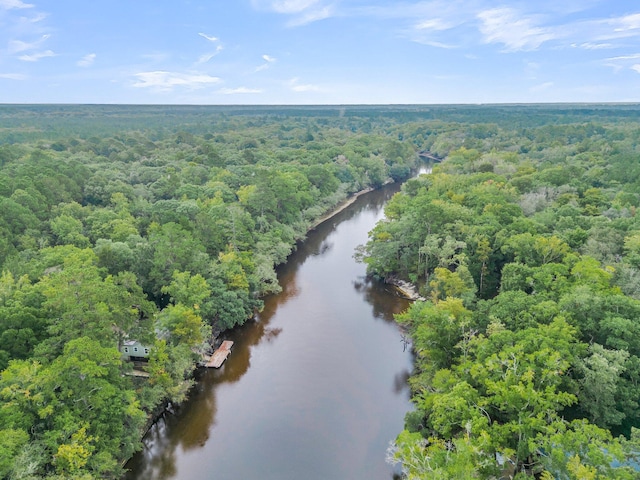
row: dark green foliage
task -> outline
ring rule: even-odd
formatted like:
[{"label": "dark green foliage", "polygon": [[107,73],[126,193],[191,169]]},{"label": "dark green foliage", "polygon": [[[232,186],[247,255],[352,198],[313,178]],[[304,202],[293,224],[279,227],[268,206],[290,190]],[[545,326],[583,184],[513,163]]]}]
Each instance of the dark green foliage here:
[{"label": "dark green foliage", "polygon": [[[399,276],[421,284],[427,302],[418,302],[397,318],[409,328],[417,356],[417,369],[411,381],[416,409],[407,418],[407,431],[398,437],[394,453],[411,478],[497,478],[520,472],[515,478],[637,478],[637,473],[624,462],[637,456],[637,449],[618,434],[631,435],[640,425],[637,379],[640,363],[638,349],[640,238],[635,212],[637,179],[628,157],[602,154],[636,147],[632,124],[607,125],[550,125],[521,132],[497,127],[491,149],[479,142],[457,143],[450,131],[434,137],[431,150],[449,154],[431,176],[407,182],[402,191],[386,207],[387,220],[378,224],[360,253],[372,274],[381,277]],[[508,141],[528,145],[515,156],[509,150]],[[476,288],[464,288],[461,280],[470,271]],[[623,177],[621,168],[630,168],[630,177]],[[606,172],[616,171],[615,180]]]},{"label": "dark green foliage", "polygon": [[[210,353],[211,333],[243,324],[262,308],[261,295],[280,291],[274,266],[283,262],[314,221],[355,191],[405,177],[416,164],[415,146],[373,131],[369,122],[344,120],[330,113],[322,127],[314,119],[261,116],[226,116],[223,109],[204,111],[178,108],[81,107],[71,116],[65,106],[0,108],[0,361],[0,478],[119,478],[121,462],[137,450],[144,418],[165,402],[183,402],[193,384],[191,375],[202,354]],[[134,387],[118,348],[132,338],[150,346],[149,378]],[[40,137],[29,137],[24,128],[25,123],[42,126]],[[24,143],[2,145],[7,138]],[[322,108],[313,115],[328,115]],[[46,144],[44,134],[54,137]]]},{"label": "dark green foliage", "polygon": [[[402,317],[413,333],[418,357],[414,388],[418,397],[408,433],[399,438],[401,455],[433,454],[433,467],[458,478],[498,475],[495,452],[565,477],[594,468],[614,479],[609,459],[620,456],[620,447],[601,427],[628,434],[640,423],[637,382],[640,371],[640,344],[636,324],[640,309],[640,225],[636,220],[640,191],[636,158],[639,110],[634,106],[460,106],[312,107],[8,106],[0,106],[0,370],[0,478],[117,478],[120,462],[136,450],[144,417],[165,401],[184,401],[193,383],[190,375],[212,332],[243,324],[263,305],[259,297],[279,290],[274,266],[283,262],[314,221],[355,191],[405,179],[415,170],[418,151],[445,158],[432,175],[410,180],[386,208],[388,220],[377,226],[363,252],[372,274],[382,278],[398,274],[419,283],[431,301],[414,307]],[[134,388],[117,348],[129,338],[151,345],[148,380]],[[552,445],[564,445],[578,460],[553,457],[537,462],[537,449],[550,450]],[[586,438],[607,449],[607,457],[580,449]],[[432,437],[427,449],[415,448],[423,434]],[[561,418],[586,418],[597,425],[566,421]]]}]

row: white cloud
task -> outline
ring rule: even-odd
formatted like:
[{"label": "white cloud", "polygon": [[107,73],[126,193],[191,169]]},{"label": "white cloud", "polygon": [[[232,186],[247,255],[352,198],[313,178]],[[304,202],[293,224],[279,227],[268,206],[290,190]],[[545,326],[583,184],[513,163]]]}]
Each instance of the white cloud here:
[{"label": "white cloud", "polygon": [[415,25],[414,29],[421,30],[429,30],[442,31],[450,29],[456,25],[454,23],[444,20],[441,18],[430,18],[432,19],[425,20]]},{"label": "white cloud", "polygon": [[318,4],[320,0],[276,0],[271,3],[271,8],[275,11],[279,13],[291,14],[294,13],[299,13],[312,7]]},{"label": "white cloud", "polygon": [[640,53],[636,53],[636,54],[625,55],[621,56],[613,57],[608,58],[607,60],[612,61],[618,61],[631,60],[640,58]]},{"label": "white cloud", "polygon": [[455,45],[445,43],[432,40],[418,38],[414,38],[413,41],[420,44],[437,48],[448,49],[452,49],[459,48]]},{"label": "white cloud", "polygon": [[23,74],[11,73],[0,73],[0,78],[4,79],[17,80],[23,80],[27,79],[27,76]]},{"label": "white cloud", "polygon": [[514,9],[505,7],[486,10],[478,13],[477,17],[481,20],[480,31],[485,37],[484,39],[485,43],[502,43],[505,47],[505,51],[511,52],[525,50],[534,50],[538,48],[545,42],[559,37],[549,29],[537,26],[535,26],[533,18],[519,17]]},{"label": "white cloud", "polygon": [[640,60],[640,53],[636,53],[638,54],[633,54],[609,58],[605,60],[605,65],[613,68],[615,73],[620,71],[627,68],[636,72],[640,74],[640,63],[637,62]]},{"label": "white cloud", "polygon": [[216,42],[220,40],[216,37],[203,33],[198,33],[198,35],[204,38],[209,41],[214,42]]},{"label": "white cloud", "polygon": [[201,64],[206,63],[221,52],[223,50],[223,46],[219,44],[214,52],[209,52],[200,56],[198,59],[197,64]]},{"label": "white cloud", "polygon": [[608,49],[615,48],[615,45],[614,45],[610,43],[599,43],[586,42],[579,44],[573,43],[575,44],[571,44],[571,47],[576,48],[582,48],[587,50],[591,50]]},{"label": "white cloud", "polygon": [[94,62],[96,58],[96,54],[95,53],[91,53],[86,55],[79,60],[76,64],[81,67],[86,67],[91,66]]},{"label": "white cloud", "polygon": [[640,13],[627,15],[613,20],[612,19],[612,24],[617,25],[614,31],[621,32],[640,29]]},{"label": "white cloud", "polygon": [[302,26],[310,23],[328,18],[335,14],[335,9],[333,4],[328,4],[326,0],[252,0],[253,7],[259,10],[264,10],[290,16],[290,20],[287,22],[287,26],[292,27]]},{"label": "white cloud", "polygon": [[0,0],[0,8],[8,10],[11,9],[19,9],[32,8],[35,6],[32,4],[26,4],[20,0]]},{"label": "white cloud", "polygon": [[158,63],[166,61],[171,57],[171,55],[167,53],[162,52],[159,52],[155,53],[145,54],[141,55],[142,58],[154,62]]},{"label": "white cloud", "polygon": [[255,94],[262,93],[262,89],[253,89],[245,87],[239,87],[234,89],[228,88],[224,88],[219,90],[219,93],[226,94],[224,95],[245,94]]},{"label": "white cloud", "polygon": [[32,16],[21,16],[19,19],[20,22],[24,24],[32,24],[40,22],[45,19],[49,16],[49,14],[42,12],[33,12],[36,13]]},{"label": "white cloud", "polygon": [[151,88],[163,91],[169,91],[176,87],[183,87],[191,89],[203,88],[208,85],[216,84],[220,82],[220,78],[198,73],[188,74],[176,72],[162,71],[152,71],[148,72],[141,72],[134,75],[138,81],[132,85],[135,87],[144,88]]},{"label": "white cloud", "polygon": [[50,50],[46,50],[46,51],[37,52],[32,54],[24,55],[18,57],[19,60],[29,62],[34,62],[38,61],[43,58],[52,57],[57,55],[54,52]]},{"label": "white cloud", "polygon": [[547,90],[554,86],[554,82],[545,82],[540,84],[530,87],[530,92],[539,92]]},{"label": "white cloud", "polygon": [[267,54],[263,55],[262,56],[262,57],[265,61],[265,63],[256,67],[254,71],[257,72],[265,70],[269,68],[271,64],[273,64],[277,59]]},{"label": "white cloud", "polygon": [[640,13],[639,13],[610,18],[590,20],[582,22],[578,22],[572,26],[579,35],[586,39],[585,44],[592,43],[596,45],[614,39],[620,39],[640,36]]},{"label": "white cloud", "polygon": [[634,70],[638,60],[640,60],[640,53],[611,57],[604,60],[604,65],[613,68],[615,72],[617,72],[625,68],[630,68]]},{"label": "white cloud", "polygon": [[25,51],[37,49],[51,36],[47,34],[42,36],[39,40],[32,42],[27,42],[19,40],[13,40],[9,41],[8,48],[8,53],[11,54],[17,53]]},{"label": "white cloud", "polygon": [[318,21],[331,17],[334,13],[334,6],[326,6],[319,9],[310,10],[305,12],[301,15],[288,21],[286,26],[294,27],[301,26]]},{"label": "white cloud", "polygon": [[309,84],[299,84],[299,79],[300,78],[296,77],[291,79],[288,83],[289,86],[292,91],[299,92],[320,91],[320,89],[317,85]]}]

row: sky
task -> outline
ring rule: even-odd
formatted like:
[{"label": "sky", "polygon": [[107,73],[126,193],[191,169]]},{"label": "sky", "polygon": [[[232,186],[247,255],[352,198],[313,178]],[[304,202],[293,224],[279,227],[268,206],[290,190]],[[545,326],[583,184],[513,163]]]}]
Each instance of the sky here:
[{"label": "sky", "polygon": [[582,102],[640,102],[640,3],[636,0],[429,0],[423,1],[327,0],[0,0],[0,103],[205,104],[408,104]]}]

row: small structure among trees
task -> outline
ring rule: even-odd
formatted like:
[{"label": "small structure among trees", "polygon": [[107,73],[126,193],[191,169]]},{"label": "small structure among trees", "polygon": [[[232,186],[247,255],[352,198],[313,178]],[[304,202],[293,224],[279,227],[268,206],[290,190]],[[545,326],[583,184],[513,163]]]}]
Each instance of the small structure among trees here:
[{"label": "small structure among trees", "polygon": [[130,361],[147,361],[149,357],[151,347],[143,344],[136,340],[128,340],[123,343],[121,352],[123,359]]}]

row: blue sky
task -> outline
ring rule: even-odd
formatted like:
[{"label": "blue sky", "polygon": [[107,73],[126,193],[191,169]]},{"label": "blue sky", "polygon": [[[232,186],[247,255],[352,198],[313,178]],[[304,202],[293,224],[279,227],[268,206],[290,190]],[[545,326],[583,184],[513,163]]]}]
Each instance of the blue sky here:
[{"label": "blue sky", "polygon": [[345,0],[94,0],[0,0],[0,103],[257,104],[502,103],[523,102],[640,102],[640,2],[628,0],[538,0],[534,1],[444,0],[416,1]]}]

